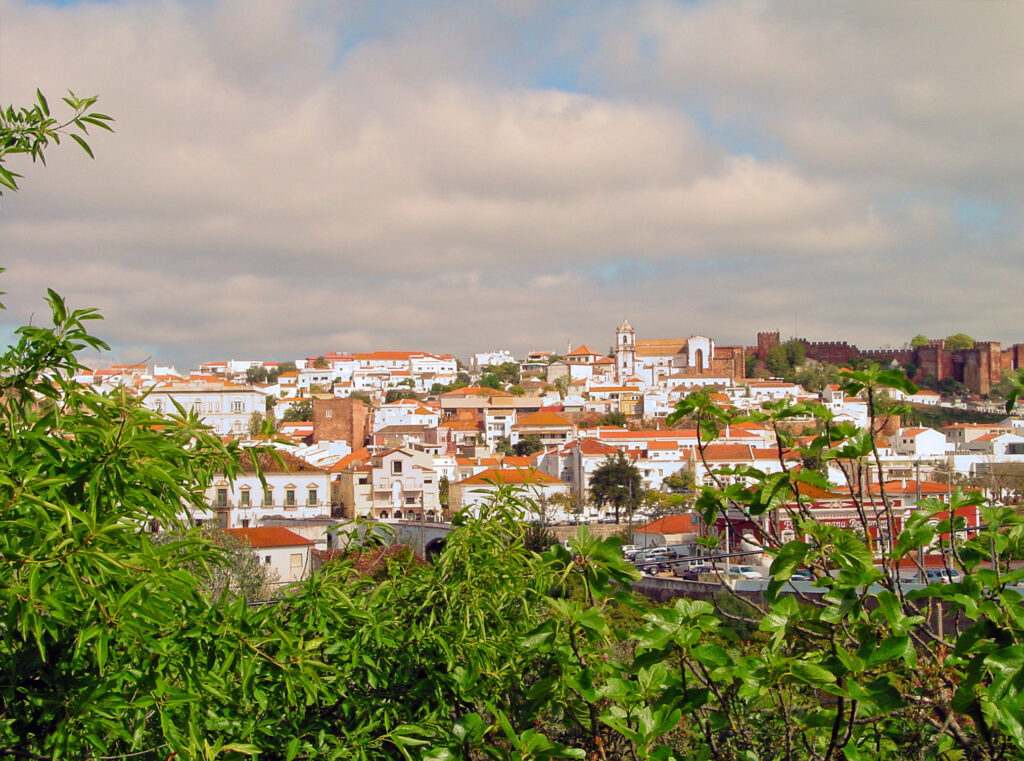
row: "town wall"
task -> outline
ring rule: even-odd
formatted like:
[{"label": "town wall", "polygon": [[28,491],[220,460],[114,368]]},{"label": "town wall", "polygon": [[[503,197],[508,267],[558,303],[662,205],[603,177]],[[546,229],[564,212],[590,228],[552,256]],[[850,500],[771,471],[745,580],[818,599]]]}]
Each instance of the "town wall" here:
[{"label": "town wall", "polygon": [[[1018,344],[1004,351],[999,342],[977,341],[973,349],[951,350],[946,348],[944,339],[931,340],[928,345],[914,348],[861,350],[855,345],[842,341],[811,342],[803,338],[796,338],[805,348],[806,355],[809,359],[841,366],[857,359],[867,359],[883,364],[894,362],[901,365],[914,364],[918,369],[917,379],[932,375],[938,380],[952,378],[968,387],[971,392],[987,395],[1001,379],[1003,371],[1024,366],[1024,345]],[[761,361],[765,361],[771,348],[780,344],[779,331],[757,333],[757,347],[750,349]]]}]

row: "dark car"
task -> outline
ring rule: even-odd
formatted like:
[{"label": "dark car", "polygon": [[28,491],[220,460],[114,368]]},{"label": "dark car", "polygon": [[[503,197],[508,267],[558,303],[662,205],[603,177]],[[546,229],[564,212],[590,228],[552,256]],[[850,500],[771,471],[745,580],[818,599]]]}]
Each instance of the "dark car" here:
[{"label": "dark car", "polygon": [[687,580],[698,580],[700,575],[714,573],[715,570],[713,566],[706,564],[693,564],[681,572],[677,571],[676,570],[675,575]]}]

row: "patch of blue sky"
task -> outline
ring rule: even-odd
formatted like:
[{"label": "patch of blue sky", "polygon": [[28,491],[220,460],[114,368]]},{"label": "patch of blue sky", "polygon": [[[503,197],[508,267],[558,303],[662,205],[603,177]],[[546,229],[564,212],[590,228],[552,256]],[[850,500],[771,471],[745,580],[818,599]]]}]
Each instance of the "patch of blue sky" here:
[{"label": "patch of blue sky", "polygon": [[999,204],[989,202],[967,199],[961,199],[955,203],[955,212],[961,229],[966,236],[972,238],[990,238],[1004,232],[1005,209]]},{"label": "patch of blue sky", "polygon": [[729,273],[740,267],[757,266],[759,257],[721,255],[709,256],[689,256],[682,253],[678,256],[661,259],[646,259],[626,256],[601,263],[589,268],[589,277],[603,285],[622,285],[670,278],[684,272],[689,274],[700,273],[704,276],[715,273]]},{"label": "patch of blue sky", "polygon": [[777,158],[784,154],[781,144],[751,124],[729,119],[718,118],[702,106],[687,105],[686,112],[709,139],[716,142],[732,156],[748,156],[760,160]]},{"label": "patch of blue sky", "polygon": [[112,0],[25,0],[26,5],[43,5],[55,7],[64,7],[80,5],[110,2]]}]

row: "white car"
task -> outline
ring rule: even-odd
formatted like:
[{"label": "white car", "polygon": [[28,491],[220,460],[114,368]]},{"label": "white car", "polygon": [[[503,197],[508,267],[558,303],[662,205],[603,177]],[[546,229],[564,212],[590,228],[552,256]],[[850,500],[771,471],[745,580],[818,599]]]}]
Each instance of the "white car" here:
[{"label": "white car", "polygon": [[729,566],[725,572],[729,575],[740,576],[744,578],[757,579],[763,578],[763,574],[752,566],[740,565],[738,566]]}]

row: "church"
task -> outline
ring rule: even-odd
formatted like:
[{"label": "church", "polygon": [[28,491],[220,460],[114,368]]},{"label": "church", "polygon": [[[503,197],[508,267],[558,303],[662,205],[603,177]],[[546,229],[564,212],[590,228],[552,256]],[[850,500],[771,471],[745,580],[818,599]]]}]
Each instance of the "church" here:
[{"label": "church", "polygon": [[730,385],[745,378],[745,351],[743,346],[717,346],[712,338],[694,335],[684,339],[637,339],[635,330],[627,319],[616,330],[615,346],[616,378],[619,385],[638,381],[649,387],[694,383],[702,385],[721,380]]}]

